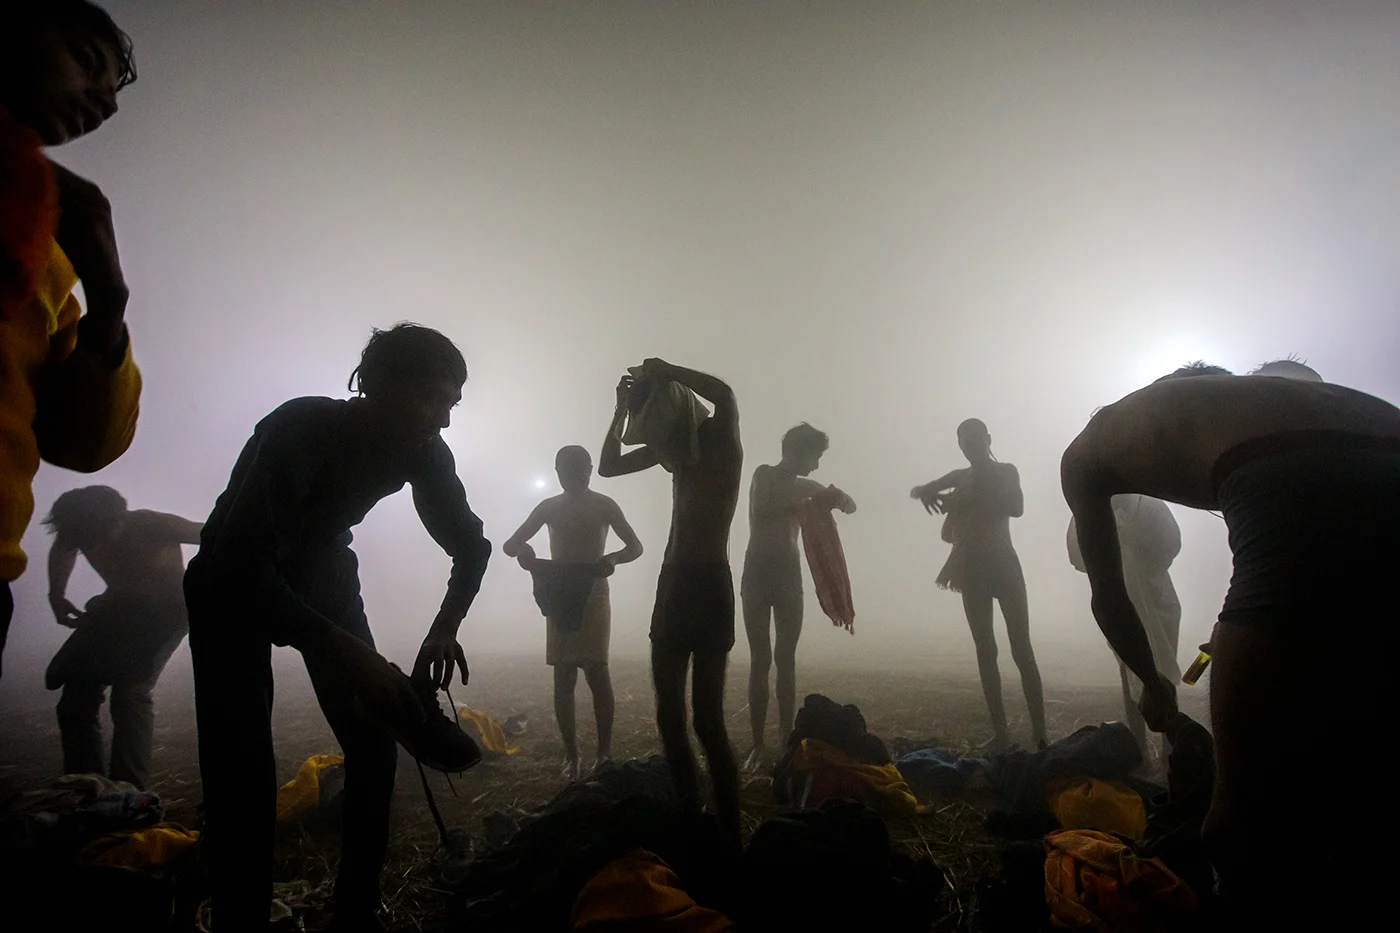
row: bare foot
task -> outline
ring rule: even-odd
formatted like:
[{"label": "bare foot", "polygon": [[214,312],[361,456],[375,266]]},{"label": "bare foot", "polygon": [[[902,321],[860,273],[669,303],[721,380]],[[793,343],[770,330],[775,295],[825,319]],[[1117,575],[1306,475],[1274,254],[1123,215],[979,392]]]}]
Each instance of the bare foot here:
[{"label": "bare foot", "polygon": [[581,765],[580,758],[576,752],[571,755],[567,754],[567,752],[561,767],[561,777],[566,781],[570,783],[577,781],[580,777]]},{"label": "bare foot", "polygon": [[742,767],[743,772],[751,774],[758,773],[763,770],[767,762],[767,751],[765,746],[761,745],[755,745],[746,758]]},{"label": "bare foot", "polygon": [[613,766],[614,762],[611,756],[604,756],[600,755],[595,761],[589,773],[590,775],[594,775]]}]

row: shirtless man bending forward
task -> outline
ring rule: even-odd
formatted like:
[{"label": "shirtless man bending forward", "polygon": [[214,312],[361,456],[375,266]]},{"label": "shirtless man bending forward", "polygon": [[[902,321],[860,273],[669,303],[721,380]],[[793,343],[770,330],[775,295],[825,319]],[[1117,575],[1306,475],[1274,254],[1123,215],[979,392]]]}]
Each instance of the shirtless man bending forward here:
[{"label": "shirtless man bending forward", "polygon": [[[673,475],[673,512],[651,626],[652,666],[660,737],[681,802],[689,809],[699,809],[698,777],[686,727],[685,690],[688,668],[694,669],[692,704],[694,728],[707,758],[719,822],[736,845],[739,839],[739,789],[737,764],[727,736],[723,712],[723,694],[728,653],[734,644],[734,591],[728,559],[728,538],[741,483],[742,457],[736,400],[730,387],[715,377],[648,358],[636,376],[624,376],[618,386],[616,411],[599,459],[598,474],[604,477],[620,476],[660,465]],[[638,416],[654,387],[673,381],[714,405],[714,414],[700,421],[696,446],[681,430],[665,441],[622,454],[620,436],[626,419]]]},{"label": "shirtless man bending forward", "polygon": [[[1225,901],[1255,928],[1362,928],[1364,924],[1339,921],[1337,911],[1376,915],[1393,883],[1382,883],[1394,858],[1395,809],[1339,786],[1307,807],[1296,775],[1299,748],[1322,742],[1328,748],[1360,751],[1373,745],[1381,722],[1392,722],[1397,707],[1392,678],[1400,619],[1391,582],[1400,563],[1400,409],[1367,394],[1322,382],[1238,377],[1197,363],[1102,408],[1067,449],[1062,460],[1062,486],[1074,518],[1092,593],[1092,612],[1112,647],[1145,686],[1141,708],[1149,728],[1163,732],[1177,712],[1174,684],[1157,671],[1143,626],[1125,588],[1112,497],[1137,493],[1223,514],[1233,556],[1233,575],[1216,630],[1210,698],[1217,771],[1213,803],[1203,831]],[[1306,857],[1311,876],[1345,878],[1345,889],[1304,884],[1280,863],[1284,853]]]}]

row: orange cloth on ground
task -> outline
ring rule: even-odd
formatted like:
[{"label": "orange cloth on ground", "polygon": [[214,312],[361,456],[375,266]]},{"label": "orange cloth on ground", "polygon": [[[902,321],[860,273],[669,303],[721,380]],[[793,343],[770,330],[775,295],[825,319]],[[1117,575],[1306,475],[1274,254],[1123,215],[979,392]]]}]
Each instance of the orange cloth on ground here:
[{"label": "orange cloth on ground", "polygon": [[1047,794],[1049,806],[1064,830],[1089,829],[1119,834],[1132,839],[1142,835],[1146,828],[1146,808],[1141,796],[1121,781],[1107,781],[1091,778],[1078,778],[1054,783]]},{"label": "orange cloth on ground", "polygon": [[330,766],[343,765],[345,759],[339,755],[313,755],[303,762],[294,778],[278,789],[276,800],[276,818],[278,823],[296,822],[315,811],[321,805],[321,772]]},{"label": "orange cloth on ground", "polygon": [[1199,905],[1193,891],[1157,859],[1144,859],[1135,855],[1127,844],[1110,834],[1089,830],[1068,830],[1046,835],[1045,892],[1053,924],[1059,928],[1095,930],[1099,933],[1164,933],[1172,928],[1172,922],[1196,911]]},{"label": "orange cloth on ground", "polygon": [[481,746],[488,751],[499,754],[514,755],[518,753],[519,747],[510,744],[501,725],[487,714],[462,705],[458,710],[458,717],[473,724],[479,733]]},{"label": "orange cloth on ground", "polygon": [[191,830],[178,823],[165,822],[141,830],[103,835],[85,845],[78,859],[94,865],[146,870],[164,867],[192,853],[198,845],[200,834],[198,830]]},{"label": "orange cloth on ground", "polygon": [[[76,472],[95,472],[118,458],[128,448],[134,436],[141,385],[140,374],[131,358],[129,342],[124,360],[115,368],[77,343],[80,306],[72,291],[78,280],[71,264],[53,238],[56,199],[50,170],[32,134],[0,110],[0,220],[0,380],[0,582],[18,579],[28,562],[19,544],[34,512],[32,483],[41,459]],[[46,186],[36,198],[35,185]]]},{"label": "orange cloth on ground", "polygon": [[843,626],[852,633],[855,614],[848,570],[835,519],[825,497],[819,495],[803,500],[798,507],[798,515],[803,545],[819,603],[823,611],[835,625]]},{"label": "orange cloth on ground", "polygon": [[[864,802],[888,818],[908,818],[928,811],[921,805],[894,764],[877,766],[863,763],[828,743],[809,738],[803,740],[790,759],[790,766],[796,777],[805,784],[806,775],[811,777],[810,787],[805,794],[805,807],[815,807],[829,799],[852,799]],[[803,799],[803,792],[800,786],[793,789],[798,799]]]},{"label": "orange cloth on ground", "polygon": [[664,931],[668,933],[725,933],[735,928],[733,922],[720,912],[700,906],[681,888],[679,878],[660,858],[646,850],[638,848],[605,866],[584,885],[576,899],[570,921],[572,930],[593,933],[641,933],[645,931]]}]

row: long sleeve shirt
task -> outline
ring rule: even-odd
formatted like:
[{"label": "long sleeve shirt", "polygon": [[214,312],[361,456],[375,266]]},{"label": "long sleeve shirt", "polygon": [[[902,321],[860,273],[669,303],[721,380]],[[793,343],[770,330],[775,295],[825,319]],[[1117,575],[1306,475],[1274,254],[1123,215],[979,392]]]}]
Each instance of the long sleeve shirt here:
[{"label": "long sleeve shirt", "polygon": [[459,623],[476,596],[492,549],[478,517],[471,511],[450,450],[440,437],[402,456],[390,453],[358,429],[351,401],[309,397],[286,402],[260,422],[236,462],[230,480],[203,529],[199,554],[191,560],[187,586],[222,593],[266,619],[267,635],[274,644],[301,647],[316,640],[332,622],[310,605],[295,583],[319,562],[350,546],[351,531],[377,502],[410,483],[416,508],[428,532],[454,562],[440,613]]},{"label": "long sleeve shirt", "polygon": [[32,484],[41,460],[79,472],[96,472],[126,452],[135,434],[142,378],[132,359],[129,341],[116,367],[78,343],[78,323],[82,310],[72,291],[78,280],[69,261],[55,242],[51,242],[49,260],[30,299],[0,309],[0,582],[18,579],[28,560],[19,545],[34,511]]}]

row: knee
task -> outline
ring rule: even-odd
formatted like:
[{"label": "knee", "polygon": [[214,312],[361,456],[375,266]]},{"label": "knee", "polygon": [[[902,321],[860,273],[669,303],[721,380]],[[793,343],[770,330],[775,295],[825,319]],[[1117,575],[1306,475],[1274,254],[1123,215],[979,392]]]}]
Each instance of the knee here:
[{"label": "knee", "polygon": [[94,692],[88,689],[75,689],[71,686],[66,686],[62,692],[56,707],[60,720],[85,719],[96,715],[103,701],[102,692]]},{"label": "knee", "polygon": [[1037,667],[1033,649],[1029,642],[1018,642],[1011,646],[1012,659],[1019,669],[1026,671],[1033,670]]},{"label": "knee", "polygon": [[696,735],[704,746],[708,748],[728,740],[722,714],[716,715],[710,710],[697,709],[694,713],[693,720],[693,727]]}]

